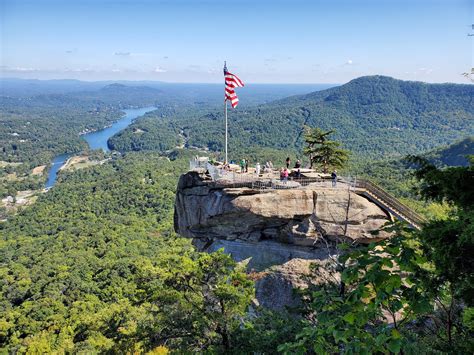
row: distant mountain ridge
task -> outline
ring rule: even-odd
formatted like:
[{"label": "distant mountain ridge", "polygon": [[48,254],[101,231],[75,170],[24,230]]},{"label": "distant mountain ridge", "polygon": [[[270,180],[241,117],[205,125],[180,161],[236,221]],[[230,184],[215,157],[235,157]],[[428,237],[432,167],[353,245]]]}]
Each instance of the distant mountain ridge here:
[{"label": "distant mountain ridge", "polygon": [[396,111],[393,113],[409,113],[418,112],[427,108],[431,105],[438,105],[445,108],[468,103],[470,104],[471,112],[474,112],[474,100],[472,96],[464,97],[468,93],[472,93],[474,89],[473,85],[465,84],[432,84],[416,81],[404,81],[385,76],[376,75],[360,77],[338,87],[311,93],[305,95],[293,96],[279,101],[283,103],[289,103],[296,99],[302,102],[309,101],[324,102],[325,104],[337,107],[358,108],[358,110],[352,110],[353,114],[364,112],[360,110],[360,104],[363,107],[373,107],[378,105],[387,104],[406,108],[412,111]]},{"label": "distant mountain ridge", "polygon": [[[188,108],[192,105],[193,109],[206,110],[211,110],[222,107],[223,83],[208,84],[204,83],[173,83],[157,81],[142,81],[112,80],[89,82],[71,79],[57,80],[44,80],[9,78],[0,78],[0,96],[19,98],[30,98],[40,95],[68,95],[73,98],[77,93],[84,96],[84,92],[89,92],[88,98],[94,98],[94,94],[100,95],[111,91],[132,88],[132,91],[140,91],[143,87],[149,94],[152,89],[161,90],[161,95],[157,104],[164,106],[171,110],[184,108]],[[316,90],[332,87],[338,84],[249,84],[239,95],[242,99],[239,107],[247,107],[268,102],[293,95],[306,93]],[[131,102],[131,106],[138,106],[142,100],[138,95],[136,102]]]},{"label": "distant mountain ridge", "polygon": [[[431,84],[399,80],[383,76],[368,76],[355,79],[344,85],[304,95],[294,96],[258,106],[254,109],[242,110],[231,110],[229,115],[230,143],[234,150],[246,150],[259,146],[300,151],[303,144],[303,128],[306,125],[338,130],[334,138],[342,141],[345,146],[357,155],[379,159],[428,151],[436,147],[449,144],[474,134],[474,85],[452,84]],[[222,142],[216,142],[216,138],[222,135],[223,127],[219,124],[222,114],[218,113],[183,122],[184,131],[191,146],[207,146],[212,149],[222,150]]]},{"label": "distant mountain ridge", "polygon": [[140,91],[140,92],[147,91],[156,93],[158,92],[162,92],[162,90],[161,89],[138,85],[136,86],[129,85],[125,85],[120,83],[113,83],[105,86],[98,91],[100,91],[104,92],[105,91]]},{"label": "distant mountain ridge", "polygon": [[469,166],[469,161],[467,156],[472,155],[474,156],[474,137],[468,137],[468,138],[452,144],[446,147],[440,147],[432,151],[425,154],[424,157],[437,166],[443,167],[444,166]]}]

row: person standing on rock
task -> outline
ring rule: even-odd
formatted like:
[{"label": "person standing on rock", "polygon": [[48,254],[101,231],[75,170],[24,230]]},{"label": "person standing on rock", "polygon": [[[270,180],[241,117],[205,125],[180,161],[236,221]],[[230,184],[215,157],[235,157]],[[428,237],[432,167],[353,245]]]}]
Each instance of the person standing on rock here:
[{"label": "person standing on rock", "polygon": [[301,172],[300,168],[297,168],[297,170],[295,174],[295,177],[298,179],[302,178],[301,177]]},{"label": "person standing on rock", "polygon": [[290,157],[287,157],[286,160],[286,168],[288,169],[290,165],[291,162]]},{"label": "person standing on rock", "polygon": [[337,179],[337,172],[338,171],[334,170],[331,175],[332,183],[332,187],[336,187]]},{"label": "person standing on rock", "polygon": [[283,171],[283,183],[286,184],[288,180],[289,172],[287,168],[286,167]]},{"label": "person standing on rock", "polygon": [[259,161],[258,163],[257,161],[256,166],[256,173],[257,177],[259,177],[261,168]]},{"label": "person standing on rock", "polygon": [[246,159],[245,162],[245,172],[248,173],[249,161],[249,159]]},{"label": "person standing on rock", "polygon": [[245,167],[246,163],[245,159],[242,159],[240,162],[241,173],[244,173],[245,171]]}]

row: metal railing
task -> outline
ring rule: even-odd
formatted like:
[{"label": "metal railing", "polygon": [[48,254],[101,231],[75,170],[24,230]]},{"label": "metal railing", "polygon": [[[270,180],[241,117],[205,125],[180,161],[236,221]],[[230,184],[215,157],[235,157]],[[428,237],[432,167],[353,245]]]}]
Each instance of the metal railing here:
[{"label": "metal railing", "polygon": [[390,210],[401,218],[405,220],[409,223],[415,227],[419,227],[426,221],[425,218],[418,214],[408,207],[402,203],[397,199],[393,196],[369,180],[359,179],[355,184],[354,188],[363,190],[384,205],[384,207]]},{"label": "metal railing", "polygon": [[266,176],[260,177],[250,174],[245,175],[233,172],[229,172],[221,175],[219,179],[214,180],[211,184],[216,187],[227,188],[237,188],[244,187],[261,190],[282,189],[291,189],[304,188],[311,185],[311,186],[318,187],[346,189],[350,187],[342,178],[334,186],[331,179],[315,178],[298,178],[290,177],[286,180],[281,180],[278,173],[270,174],[266,174]]},{"label": "metal railing", "polygon": [[189,170],[192,171],[206,171],[208,166],[209,160],[207,157],[197,157],[195,158],[190,160],[190,166]]},{"label": "metal railing", "polygon": [[252,189],[256,193],[274,190],[279,190],[305,188],[309,186],[323,188],[347,189],[363,194],[377,202],[384,208],[399,218],[404,220],[417,229],[427,220],[412,210],[382,188],[370,181],[365,179],[357,179],[354,177],[338,177],[336,184],[330,179],[317,177],[311,178],[303,177],[299,178],[289,177],[287,181],[280,180],[278,171],[267,172],[260,176],[253,174],[241,174],[234,171],[228,171],[217,167],[209,163],[209,161],[201,158],[192,160],[190,163],[191,170],[195,170],[207,171],[210,175],[212,179],[211,185],[216,188],[237,188],[246,187]]}]

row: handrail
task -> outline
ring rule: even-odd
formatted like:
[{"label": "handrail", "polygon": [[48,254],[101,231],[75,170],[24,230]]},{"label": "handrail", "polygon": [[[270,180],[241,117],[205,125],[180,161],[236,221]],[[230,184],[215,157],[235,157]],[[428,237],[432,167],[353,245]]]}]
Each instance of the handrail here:
[{"label": "handrail", "polygon": [[[213,187],[220,188],[233,187],[231,188],[245,187],[262,190],[271,189],[293,189],[305,187],[311,184],[318,184],[324,187],[331,187],[332,183],[330,179],[316,178],[289,178],[286,182],[281,180],[277,174],[271,177],[258,178],[256,177],[242,176],[238,174],[229,173],[228,178],[224,174],[220,179],[210,182]],[[337,184],[335,188],[347,188],[347,185],[343,184]]]},{"label": "handrail", "polygon": [[402,203],[397,199],[393,196],[372,182],[364,179],[360,179],[355,183],[355,187],[357,188],[366,190],[369,194],[371,194],[381,202],[385,204],[389,208],[393,209],[394,212],[404,219],[406,219],[411,224],[416,227],[420,226],[421,224],[425,222],[424,218]]},{"label": "handrail", "polygon": [[341,189],[347,188],[363,190],[367,194],[375,199],[382,204],[382,206],[391,211],[400,218],[406,221],[415,228],[418,228],[427,220],[402,203],[396,198],[377,185],[370,181],[365,179],[352,179],[338,178],[337,186],[333,186],[331,179],[315,178],[290,178],[287,183],[279,180],[278,176],[262,178],[255,176],[247,176],[229,172],[227,176],[223,175],[218,179],[216,179],[210,183],[213,187],[217,188],[234,187],[232,188],[247,187],[259,192],[278,189],[293,189],[305,187],[311,184],[317,184],[323,187],[329,187]]}]

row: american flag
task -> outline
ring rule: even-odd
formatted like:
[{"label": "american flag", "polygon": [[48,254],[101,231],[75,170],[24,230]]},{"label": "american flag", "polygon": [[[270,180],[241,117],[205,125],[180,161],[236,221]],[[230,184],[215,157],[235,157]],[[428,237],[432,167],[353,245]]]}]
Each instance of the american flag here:
[{"label": "american flag", "polygon": [[238,87],[244,87],[244,85],[242,81],[235,75],[227,71],[227,69],[226,65],[224,65],[225,87],[225,100],[230,100],[231,104],[233,108],[237,107],[239,101],[237,96],[235,92],[235,88]]}]

